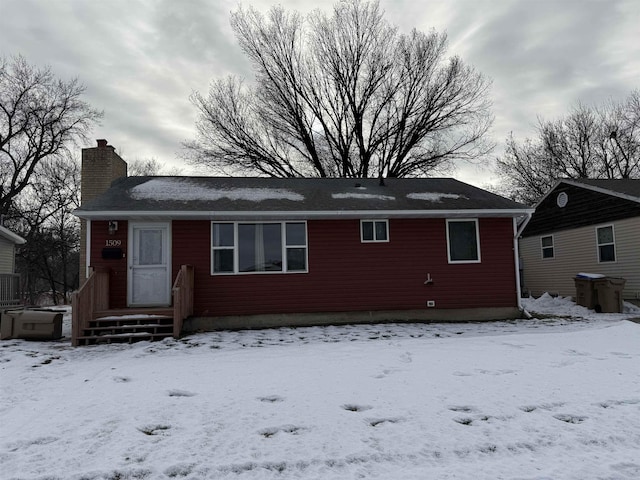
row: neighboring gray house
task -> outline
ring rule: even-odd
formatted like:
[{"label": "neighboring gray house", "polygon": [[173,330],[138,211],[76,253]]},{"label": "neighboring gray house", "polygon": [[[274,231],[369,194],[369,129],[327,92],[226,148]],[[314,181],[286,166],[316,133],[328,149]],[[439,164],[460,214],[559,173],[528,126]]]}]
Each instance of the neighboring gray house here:
[{"label": "neighboring gray house", "polygon": [[561,180],[537,203],[535,212],[522,232],[519,243],[523,288],[524,292],[536,296],[546,293],[575,297],[576,291],[574,279],[578,273],[594,273],[627,279],[622,299],[640,304],[640,180],[628,179],[610,180],[581,179],[577,180]]},{"label": "neighboring gray house", "polygon": [[14,305],[19,303],[19,275],[15,273],[15,246],[24,244],[26,240],[0,225],[0,306]]}]

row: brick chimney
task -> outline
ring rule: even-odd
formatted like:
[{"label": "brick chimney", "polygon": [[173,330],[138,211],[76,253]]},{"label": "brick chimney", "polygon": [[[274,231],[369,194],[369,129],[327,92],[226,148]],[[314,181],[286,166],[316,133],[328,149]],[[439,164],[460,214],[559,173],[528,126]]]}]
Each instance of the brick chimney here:
[{"label": "brick chimney", "polygon": [[82,149],[81,190],[81,200],[83,203],[93,199],[106,191],[110,186],[112,182],[118,178],[127,176],[127,164],[115,151],[114,147],[108,144],[107,140],[103,139],[97,139],[97,147]]},{"label": "brick chimney", "polygon": [[[81,182],[81,202],[85,203],[97,197],[106,191],[114,180],[127,176],[127,164],[115,151],[114,147],[108,144],[107,140],[98,138],[96,147],[82,149]],[[86,221],[82,219],[81,224],[80,276],[81,283],[86,277],[87,230]]]}]

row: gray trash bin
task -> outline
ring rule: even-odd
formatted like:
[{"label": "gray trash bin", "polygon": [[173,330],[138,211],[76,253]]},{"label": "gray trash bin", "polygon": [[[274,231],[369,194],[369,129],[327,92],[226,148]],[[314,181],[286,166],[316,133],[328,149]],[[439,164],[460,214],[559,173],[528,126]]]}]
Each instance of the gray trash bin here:
[{"label": "gray trash bin", "polygon": [[12,338],[34,340],[54,340],[62,337],[62,324],[63,314],[55,311],[39,310],[8,310],[1,313],[0,324],[0,339],[8,339]]},{"label": "gray trash bin", "polygon": [[597,304],[597,293],[594,287],[594,281],[604,277],[604,275],[583,273],[578,273],[574,279],[576,290],[576,304],[580,305],[593,310]]},{"label": "gray trash bin", "polygon": [[599,312],[606,313],[623,313],[623,291],[626,281],[624,278],[610,277],[603,277],[605,278],[593,279],[593,286],[596,292],[597,302],[594,308]]}]

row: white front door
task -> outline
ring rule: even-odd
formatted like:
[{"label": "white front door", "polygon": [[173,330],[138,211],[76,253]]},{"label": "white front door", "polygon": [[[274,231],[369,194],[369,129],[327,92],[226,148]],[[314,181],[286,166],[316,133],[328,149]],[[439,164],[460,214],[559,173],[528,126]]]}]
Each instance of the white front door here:
[{"label": "white front door", "polygon": [[170,277],[171,267],[169,243],[169,223],[130,223],[129,240],[129,251],[128,302],[129,306],[167,306],[171,304],[170,289]]}]

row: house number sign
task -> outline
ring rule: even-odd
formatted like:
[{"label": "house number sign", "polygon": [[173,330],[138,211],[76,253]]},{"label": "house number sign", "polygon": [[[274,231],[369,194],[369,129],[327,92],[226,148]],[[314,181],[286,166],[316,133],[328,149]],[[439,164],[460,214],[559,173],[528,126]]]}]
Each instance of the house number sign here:
[{"label": "house number sign", "polygon": [[105,242],[105,246],[108,247],[120,247],[122,243],[122,241],[121,240],[107,239]]}]

